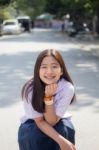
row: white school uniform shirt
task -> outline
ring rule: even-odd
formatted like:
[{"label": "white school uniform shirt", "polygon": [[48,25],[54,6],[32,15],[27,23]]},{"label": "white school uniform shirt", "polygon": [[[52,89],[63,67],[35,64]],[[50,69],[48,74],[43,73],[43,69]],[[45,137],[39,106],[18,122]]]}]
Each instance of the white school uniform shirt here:
[{"label": "white school uniform shirt", "polygon": [[[68,118],[70,121],[71,115],[72,114],[68,114],[67,110],[74,95],[74,86],[69,82],[62,78],[63,79],[60,79],[58,83],[58,87],[54,97],[54,104],[56,115],[62,118]],[[43,113],[40,113],[35,110],[34,109],[32,106],[31,102],[32,98],[32,90],[28,95],[28,100],[25,100],[23,101],[24,105],[24,114],[21,118],[21,123],[23,123],[29,119],[32,119],[37,118],[43,116]]]}]

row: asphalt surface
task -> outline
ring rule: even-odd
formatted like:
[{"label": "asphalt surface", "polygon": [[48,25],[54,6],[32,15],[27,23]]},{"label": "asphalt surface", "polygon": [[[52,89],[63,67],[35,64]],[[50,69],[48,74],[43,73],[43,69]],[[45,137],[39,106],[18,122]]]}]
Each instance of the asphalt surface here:
[{"label": "asphalt surface", "polygon": [[99,89],[99,57],[98,53],[99,47],[98,42],[93,40],[89,41],[83,40],[78,40],[71,38],[67,37],[67,35],[60,32],[50,30],[36,29],[30,33],[26,33],[19,35],[13,35],[0,37],[0,150],[18,150],[17,137],[18,128],[20,123],[19,119],[23,112],[22,109],[22,102],[20,94],[21,89],[24,82],[31,77],[33,73],[33,69],[36,58],[39,52],[47,48],[53,48],[58,49],[61,53],[64,59],[75,85],[76,97],[76,102],[71,106],[69,110],[73,116],[73,120],[76,131],[76,144],[77,150],[98,150],[99,148],[98,136],[99,132]]}]

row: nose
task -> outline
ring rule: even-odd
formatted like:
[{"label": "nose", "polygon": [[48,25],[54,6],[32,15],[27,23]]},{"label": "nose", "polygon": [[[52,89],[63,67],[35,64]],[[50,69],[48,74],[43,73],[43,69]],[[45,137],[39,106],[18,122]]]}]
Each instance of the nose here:
[{"label": "nose", "polygon": [[53,70],[50,66],[48,69],[47,67],[47,71],[46,69],[47,73],[49,73],[49,74],[53,72]]}]

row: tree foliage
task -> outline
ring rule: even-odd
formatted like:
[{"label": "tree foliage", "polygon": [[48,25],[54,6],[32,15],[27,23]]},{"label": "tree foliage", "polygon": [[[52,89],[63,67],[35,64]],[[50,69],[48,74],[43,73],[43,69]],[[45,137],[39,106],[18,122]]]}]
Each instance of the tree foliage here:
[{"label": "tree foliage", "polygon": [[2,6],[6,5],[10,3],[10,0],[0,0],[0,6]]},{"label": "tree foliage", "polygon": [[45,10],[49,12],[50,13],[54,13],[58,16],[62,16],[68,13],[72,15],[70,16],[75,16],[79,15],[83,17],[88,16],[93,16],[95,14],[99,14],[99,0],[94,0],[96,1],[92,0],[57,0],[59,1],[55,0],[54,1],[52,0],[46,0]]},{"label": "tree foliage", "polygon": [[47,0],[46,3],[45,7],[45,11],[50,13],[53,14],[58,15],[61,11],[61,10],[64,6],[61,0]]},{"label": "tree foliage", "polygon": [[45,5],[45,1],[47,0],[16,0],[16,6],[19,10],[23,10],[25,12],[29,15],[31,16],[35,16],[43,12]]},{"label": "tree foliage", "polygon": [[58,17],[62,17],[64,15],[68,13],[72,15],[73,16],[79,15],[83,16],[87,16],[87,15],[91,16],[95,14],[98,14],[99,17],[99,0],[0,0],[0,5],[3,6],[7,4],[12,3],[14,8],[17,10],[21,10],[25,12],[26,13],[30,14],[31,16],[35,16],[40,14],[44,12],[48,12],[52,14],[54,14]]}]

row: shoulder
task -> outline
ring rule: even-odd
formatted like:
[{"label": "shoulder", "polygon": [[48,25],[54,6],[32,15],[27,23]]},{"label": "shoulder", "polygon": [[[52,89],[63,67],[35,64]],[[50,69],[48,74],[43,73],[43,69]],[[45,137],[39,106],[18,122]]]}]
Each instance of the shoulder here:
[{"label": "shoulder", "polygon": [[58,82],[58,91],[57,92],[61,91],[62,90],[68,91],[67,90],[74,92],[74,85],[70,82],[66,80],[63,78],[59,80],[61,81]]}]

